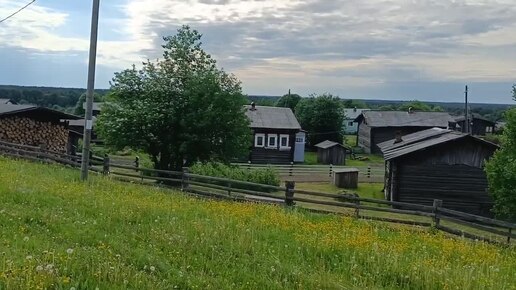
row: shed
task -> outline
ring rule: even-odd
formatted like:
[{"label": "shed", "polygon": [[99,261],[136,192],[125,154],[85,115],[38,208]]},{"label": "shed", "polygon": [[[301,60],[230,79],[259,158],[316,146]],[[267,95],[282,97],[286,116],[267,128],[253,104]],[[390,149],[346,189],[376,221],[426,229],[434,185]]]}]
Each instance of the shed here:
[{"label": "shed", "polygon": [[253,139],[250,149],[249,161],[253,163],[276,164],[288,164],[294,161],[294,153],[296,153],[298,160],[304,155],[304,142],[305,138],[295,139],[301,130],[301,126],[290,108],[261,106],[256,106],[254,103],[245,107],[245,113],[250,121],[250,126],[253,132]]},{"label": "shed", "polygon": [[[496,122],[491,121],[476,113],[473,113],[470,117],[470,133],[474,135],[484,136],[488,133],[495,133]],[[460,130],[464,133],[469,133],[465,131],[465,116],[460,116],[455,118]]]},{"label": "shed", "polygon": [[455,127],[455,119],[447,113],[443,112],[398,111],[365,111],[355,120],[359,123],[358,127],[357,142],[358,146],[363,148],[366,153],[381,153],[378,144],[394,138],[397,134],[404,135],[436,127],[446,129]]},{"label": "shed", "polygon": [[433,128],[404,136],[400,141],[395,139],[379,144],[384,156],[386,163],[385,195],[388,200],[395,201],[428,205],[432,205],[434,199],[443,200],[443,207],[479,215],[491,216],[492,200],[488,193],[488,185],[486,175],[483,168],[485,161],[489,159],[499,146],[467,134],[447,129]]},{"label": "shed", "polygon": [[327,140],[322,142],[315,145],[317,149],[317,162],[322,164],[345,165],[345,161],[347,148],[341,144],[331,141]]},{"label": "shed", "polygon": [[333,182],[335,186],[341,188],[356,189],[358,186],[358,180],[359,170],[356,168],[342,168],[344,169],[340,169],[334,170],[334,178]]}]

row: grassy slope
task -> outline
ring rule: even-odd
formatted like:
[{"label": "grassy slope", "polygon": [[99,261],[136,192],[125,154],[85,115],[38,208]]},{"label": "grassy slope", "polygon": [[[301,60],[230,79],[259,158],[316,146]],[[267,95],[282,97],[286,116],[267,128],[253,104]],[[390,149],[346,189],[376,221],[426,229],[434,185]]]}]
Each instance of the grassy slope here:
[{"label": "grassy slope", "polygon": [[62,288],[139,289],[196,288],[313,289],[360,288],[415,289],[515,289],[516,250],[454,239],[409,227],[374,223],[333,216],[324,216],[272,206],[200,200],[176,192],[112,181],[99,177],[92,177],[89,186],[78,182],[78,173],[68,169],[0,159],[0,288]]}]

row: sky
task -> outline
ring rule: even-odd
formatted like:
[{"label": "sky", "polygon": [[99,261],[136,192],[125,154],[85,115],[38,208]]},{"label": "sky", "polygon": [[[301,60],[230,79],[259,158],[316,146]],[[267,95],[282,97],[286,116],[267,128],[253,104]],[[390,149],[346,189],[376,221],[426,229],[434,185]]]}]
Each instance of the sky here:
[{"label": "sky", "polygon": [[[464,97],[464,85],[469,85],[470,101],[485,103],[512,103],[511,87],[516,80],[516,0],[246,0],[101,0],[96,78],[96,88],[108,88],[114,73],[135,65],[140,68],[142,61],[162,57],[162,36],[172,35],[185,23],[203,34],[203,48],[217,60],[218,66],[241,80],[244,93],[252,95],[283,95],[290,90],[303,96],[313,94],[330,93],[344,98],[462,102]],[[0,25],[0,84],[70,87],[86,87],[92,0],[37,0],[34,4]],[[31,0],[0,0],[0,18],[7,16]]]}]

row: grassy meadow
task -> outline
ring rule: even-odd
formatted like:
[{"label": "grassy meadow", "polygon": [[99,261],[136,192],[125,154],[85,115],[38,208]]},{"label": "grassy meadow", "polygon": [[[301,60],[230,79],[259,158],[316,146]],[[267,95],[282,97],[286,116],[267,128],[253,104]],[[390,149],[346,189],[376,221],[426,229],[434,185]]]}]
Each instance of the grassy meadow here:
[{"label": "grassy meadow", "polygon": [[331,215],[321,215],[275,206],[199,199],[171,190],[120,182],[94,175],[87,184],[79,182],[79,172],[59,166],[37,164],[0,158],[0,289],[370,289],[516,289],[516,249],[448,237],[440,233],[414,227],[372,222]]}]

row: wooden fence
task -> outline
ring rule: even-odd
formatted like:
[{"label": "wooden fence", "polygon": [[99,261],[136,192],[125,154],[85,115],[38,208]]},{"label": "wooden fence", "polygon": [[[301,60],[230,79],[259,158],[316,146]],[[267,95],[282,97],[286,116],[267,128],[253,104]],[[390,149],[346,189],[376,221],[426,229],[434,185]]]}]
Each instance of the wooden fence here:
[{"label": "wooden fence", "polygon": [[331,181],[336,170],[347,168],[355,168],[359,170],[359,182],[376,183],[384,183],[385,170],[383,166],[357,166],[359,167],[349,166],[323,165],[307,165],[290,163],[292,164],[274,165],[261,164],[243,163],[233,163],[233,164],[245,169],[252,170],[267,168],[271,168],[279,173],[281,180],[289,180],[301,182],[324,182]]},{"label": "wooden fence", "polygon": [[[446,208],[442,201],[435,200],[433,206],[397,202],[368,198],[362,198],[356,195],[335,194],[295,189],[295,181],[285,181],[285,186],[274,186],[200,175],[191,173],[187,167],[180,171],[167,171],[113,163],[108,156],[104,158],[93,156],[90,167],[92,171],[126,181],[154,184],[159,181],[162,186],[172,186],[181,190],[186,193],[215,198],[278,204],[288,207],[295,207],[321,213],[340,214],[362,219],[414,225],[422,227],[431,227],[458,236],[493,243],[503,243],[514,245],[516,224],[452,210]],[[41,162],[54,162],[75,167],[80,167],[80,157],[49,151],[38,147],[15,144],[0,141],[0,154],[11,157],[20,158]]]}]

